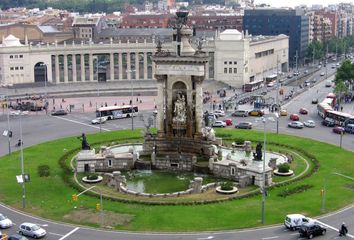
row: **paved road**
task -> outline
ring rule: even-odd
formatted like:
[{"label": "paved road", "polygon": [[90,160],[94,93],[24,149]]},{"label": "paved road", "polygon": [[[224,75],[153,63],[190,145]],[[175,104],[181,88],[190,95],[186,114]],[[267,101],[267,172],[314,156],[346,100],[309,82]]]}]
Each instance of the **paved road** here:
[{"label": "paved road", "polygon": [[[11,234],[16,231],[19,224],[25,221],[34,222],[45,225],[48,234],[45,239],[73,239],[77,240],[86,239],[196,239],[293,239],[299,239],[298,233],[285,230],[283,226],[276,226],[259,229],[252,229],[236,231],[198,233],[175,234],[115,232],[98,230],[85,227],[79,227],[66,224],[57,223],[33,217],[20,213],[8,208],[4,205],[0,205],[0,212],[6,214],[15,222],[16,226],[4,231]],[[76,112],[63,117],[54,117],[43,114],[45,113],[32,114],[29,116],[22,116],[23,138],[26,146],[35,144],[53,139],[76,135],[78,136],[83,132],[90,133],[99,131],[99,127],[90,125],[90,120],[94,117],[93,112],[85,113],[80,113]],[[297,112],[300,107],[305,107],[309,109],[310,113],[306,116],[301,116],[301,120],[314,119],[317,123],[316,128],[299,130],[295,129],[290,129],[287,127],[288,117],[281,117],[279,123],[281,133],[287,133],[317,139],[334,144],[338,144],[339,136],[331,132],[331,129],[320,126],[315,105],[311,105],[311,99],[316,95],[320,100],[326,96],[330,89],[324,87],[324,82],[319,84],[305,92],[286,105],[286,107],[290,113]],[[321,221],[336,229],[340,224],[343,220],[348,223],[350,233],[353,234],[354,224],[354,205],[347,209],[321,219]],[[108,122],[102,125],[102,131],[131,128],[131,119],[122,119]],[[10,124],[14,132],[14,139],[10,144],[14,146],[19,134],[19,116],[12,116]],[[343,138],[343,147],[353,151],[354,150],[353,137],[346,134]],[[329,227],[326,236],[317,237],[320,239],[337,239],[337,232]],[[7,141],[3,136],[0,140],[0,155],[7,153]],[[255,121],[256,118],[249,117],[245,119],[252,121],[256,129],[263,130],[263,123]],[[7,129],[6,115],[2,114],[0,117],[0,129]],[[267,131],[275,131],[276,127],[275,122],[270,122],[267,126]],[[135,127],[142,127],[143,123],[136,117],[135,122]],[[150,115],[152,111],[141,111],[146,115]],[[234,121],[240,121],[236,117]],[[348,109],[353,106],[347,106]]]}]

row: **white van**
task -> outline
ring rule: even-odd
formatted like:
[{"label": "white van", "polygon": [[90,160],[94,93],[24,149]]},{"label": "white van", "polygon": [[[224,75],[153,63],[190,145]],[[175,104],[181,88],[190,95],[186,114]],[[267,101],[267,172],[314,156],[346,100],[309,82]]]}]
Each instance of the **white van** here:
[{"label": "white van", "polygon": [[314,221],[313,219],[306,217],[300,214],[288,214],[290,215],[286,215],[284,222],[285,227],[291,230],[296,230],[300,228],[303,224],[310,223],[308,222]]}]

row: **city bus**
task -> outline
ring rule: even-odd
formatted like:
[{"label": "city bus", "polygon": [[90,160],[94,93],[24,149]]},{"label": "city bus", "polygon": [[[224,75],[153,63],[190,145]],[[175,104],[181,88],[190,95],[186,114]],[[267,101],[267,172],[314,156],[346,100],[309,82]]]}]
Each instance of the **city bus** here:
[{"label": "city bus", "polygon": [[354,123],[354,116],[353,116],[350,114],[338,111],[334,111],[332,110],[327,112],[326,117],[332,119],[336,125],[345,127],[344,126],[350,123]]},{"label": "city bus", "polygon": [[264,80],[257,80],[259,81],[250,82],[245,84],[244,87],[244,91],[247,92],[251,92],[263,87],[264,86],[263,81]]},{"label": "city bus", "polygon": [[332,106],[328,104],[328,103],[324,101],[325,102],[318,103],[317,105],[318,115],[322,117],[324,120],[327,116],[327,114],[329,111],[333,111],[333,110]]},{"label": "city bus", "polygon": [[275,82],[277,79],[277,74],[273,74],[271,75],[270,75],[266,77],[265,78],[266,84],[273,82]]},{"label": "city bus", "polygon": [[121,106],[113,106],[101,107],[96,110],[96,117],[102,117],[107,116],[107,120],[110,120],[122,118],[126,118],[139,115],[138,114],[138,107],[133,105],[125,105]]}]

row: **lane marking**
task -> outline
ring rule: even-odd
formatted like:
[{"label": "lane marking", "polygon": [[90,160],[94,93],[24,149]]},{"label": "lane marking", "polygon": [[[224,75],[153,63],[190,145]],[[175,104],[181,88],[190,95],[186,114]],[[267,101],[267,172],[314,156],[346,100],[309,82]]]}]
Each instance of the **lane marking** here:
[{"label": "lane marking", "polygon": [[211,236],[209,236],[205,238],[197,238],[197,240],[202,240],[213,239],[215,237]]},{"label": "lane marking", "polygon": [[60,240],[62,240],[66,238],[75,232],[80,228],[78,227],[77,227],[71,231],[59,239]]},{"label": "lane marking", "polygon": [[[61,119],[67,121],[79,124],[90,127],[97,129],[100,129],[100,127],[99,126],[95,126],[88,124],[78,121],[65,118],[57,116],[52,116],[55,118]],[[101,130],[105,131],[110,132],[111,130],[101,127],[101,129]]]},{"label": "lane marking", "polygon": [[[337,232],[338,234],[339,230],[339,229],[336,228],[329,225],[318,220],[316,220],[316,221],[325,226],[328,228],[329,228]],[[351,238],[354,239],[354,236],[350,234],[346,234],[346,236]]]},{"label": "lane marking", "polygon": [[279,238],[279,236],[272,236],[274,237],[270,237],[262,238],[262,240],[273,239]]},{"label": "lane marking", "polygon": [[59,236],[64,236],[62,234],[52,233],[54,232],[49,232],[47,233],[52,235]]}]

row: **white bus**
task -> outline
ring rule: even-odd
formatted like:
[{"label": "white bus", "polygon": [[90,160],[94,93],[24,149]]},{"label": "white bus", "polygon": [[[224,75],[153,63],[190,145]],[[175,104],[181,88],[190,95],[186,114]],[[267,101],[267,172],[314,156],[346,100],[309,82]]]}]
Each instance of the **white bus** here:
[{"label": "white bus", "polygon": [[125,105],[121,106],[113,106],[101,107],[96,110],[96,117],[102,117],[107,116],[107,119],[110,120],[122,118],[127,118],[138,115],[138,107],[133,105]]}]

